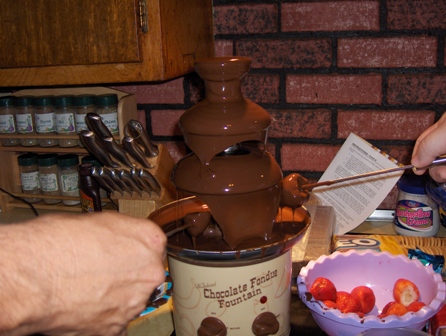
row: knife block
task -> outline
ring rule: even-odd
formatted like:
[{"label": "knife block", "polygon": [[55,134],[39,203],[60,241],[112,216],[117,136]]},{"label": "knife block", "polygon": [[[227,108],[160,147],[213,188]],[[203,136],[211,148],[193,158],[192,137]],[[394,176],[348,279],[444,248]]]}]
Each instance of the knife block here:
[{"label": "knife block", "polygon": [[142,196],[134,192],[132,196],[126,191],[123,196],[119,192],[114,192],[111,197],[114,201],[118,203],[119,211],[121,213],[135,217],[142,218],[147,218],[151,212],[163,205],[171,202],[176,199],[176,191],[170,179],[175,163],[169,152],[167,150],[163,145],[158,145],[159,151],[159,155],[148,160],[150,164],[155,168],[147,169],[157,180],[161,186],[161,192],[159,196],[154,193],[150,194],[147,192],[143,191]]},{"label": "knife block", "polygon": [[[133,196],[127,193],[123,195],[115,192],[111,196],[112,200],[119,206],[119,212],[137,217],[146,218],[154,210],[161,206],[174,200],[176,196],[176,191],[170,181],[170,176],[174,165],[174,161],[164,146],[159,145],[159,155],[149,160],[154,168],[148,169],[161,185],[161,195],[151,195],[144,192],[141,197],[135,194]],[[75,154],[79,156],[79,160],[90,153],[84,148],[79,146],[71,147],[41,147],[37,146],[29,147],[17,146],[5,147],[0,145],[0,160],[1,164],[0,187],[16,196],[24,198],[31,195],[22,192],[17,157],[23,153],[32,152],[40,154],[51,153],[60,154]],[[83,94],[94,94],[117,93],[119,100],[118,107],[119,137],[118,141],[124,137],[124,125],[132,119],[138,120],[138,114],[135,96],[121,91],[104,87],[78,87],[76,88],[52,88],[20,90],[14,93],[15,96],[31,95],[36,96],[42,95]],[[19,201],[4,193],[0,192],[0,211],[5,213],[17,209],[29,209],[28,205]],[[81,212],[80,205],[67,206],[61,203],[49,205],[42,202],[32,204],[38,210]],[[0,134],[0,139],[7,138],[37,138],[44,139],[49,137],[44,135]],[[73,135],[51,135],[51,138],[64,139],[79,139],[78,134]],[[63,200],[78,200],[80,197],[68,196],[58,196],[57,198]],[[102,211],[117,211],[109,203]],[[39,195],[39,198],[54,198],[54,196]]]}]

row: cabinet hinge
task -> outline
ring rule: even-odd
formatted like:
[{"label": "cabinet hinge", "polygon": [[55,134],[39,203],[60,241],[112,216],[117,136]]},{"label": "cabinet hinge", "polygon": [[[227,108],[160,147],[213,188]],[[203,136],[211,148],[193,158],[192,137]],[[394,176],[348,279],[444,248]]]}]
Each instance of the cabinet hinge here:
[{"label": "cabinet hinge", "polygon": [[147,5],[146,0],[138,0],[139,9],[139,13],[140,27],[143,33],[147,33],[149,29],[148,28],[148,20]]}]

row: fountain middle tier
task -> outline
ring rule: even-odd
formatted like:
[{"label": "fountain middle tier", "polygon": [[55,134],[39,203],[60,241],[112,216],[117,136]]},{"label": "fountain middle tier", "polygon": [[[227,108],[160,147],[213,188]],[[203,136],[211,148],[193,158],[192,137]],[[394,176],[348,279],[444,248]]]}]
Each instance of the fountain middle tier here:
[{"label": "fountain middle tier", "polygon": [[251,238],[260,238],[266,241],[270,239],[281,196],[281,185],[282,173],[279,166],[270,153],[258,148],[241,147],[236,150],[218,155],[212,159],[208,165],[203,165],[195,154],[188,155],[178,163],[173,174],[173,182],[177,190],[188,196],[193,195],[208,205],[215,220],[218,224],[223,234],[223,238],[232,249],[242,242]]}]

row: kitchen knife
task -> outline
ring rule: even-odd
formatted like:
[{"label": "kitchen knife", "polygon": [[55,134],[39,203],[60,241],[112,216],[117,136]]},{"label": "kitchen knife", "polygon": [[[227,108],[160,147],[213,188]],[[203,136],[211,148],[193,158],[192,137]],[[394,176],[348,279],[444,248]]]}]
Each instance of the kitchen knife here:
[{"label": "kitchen knife", "polygon": [[82,130],[80,134],[82,140],[85,146],[89,152],[97,157],[100,162],[107,166],[113,167],[115,168],[121,166],[112,160],[106,149],[101,142],[97,139],[92,131],[88,130]]},{"label": "kitchen knife", "polygon": [[157,145],[152,142],[148,134],[143,127],[137,120],[131,119],[126,125],[124,129],[125,135],[129,136],[135,139],[145,150],[145,155],[148,157],[155,157],[159,154],[159,150]]},{"label": "kitchen knife", "polygon": [[106,167],[102,167],[98,169],[99,176],[103,178],[108,184],[112,186],[112,188],[120,193],[121,193],[122,196],[124,196],[124,191],[119,185],[115,183],[111,176],[106,172],[107,168]]},{"label": "kitchen knife", "polygon": [[133,195],[133,189],[129,187],[129,185],[122,180],[119,175],[119,170],[111,169],[105,169],[105,171],[111,178],[116,184],[120,186],[120,188],[131,195]]},{"label": "kitchen knife", "polygon": [[125,170],[119,170],[119,176],[121,179],[122,180],[129,185],[131,189],[137,192],[141,197],[143,191],[132,178],[130,174],[130,173]]},{"label": "kitchen knife", "polygon": [[153,168],[153,167],[148,161],[140,147],[138,145],[133,138],[129,136],[125,136],[123,140],[123,145],[126,151],[139,163],[144,167],[147,168]]},{"label": "kitchen knife", "polygon": [[110,193],[112,193],[115,191],[112,186],[111,186],[107,183],[105,179],[104,179],[100,176],[97,168],[93,166],[92,168],[91,175],[98,183],[103,189]]},{"label": "kitchen knife", "polygon": [[161,196],[161,186],[155,177],[150,172],[145,169],[139,169],[138,168],[137,173],[141,179],[143,179],[150,187],[154,192],[158,194],[158,196]]},{"label": "kitchen knife", "polygon": [[147,192],[151,196],[153,191],[151,187],[141,178],[139,176],[135,168],[132,168],[130,172],[132,178],[138,185],[141,189]]},{"label": "kitchen knife", "polygon": [[102,120],[101,116],[99,114],[90,112],[86,114],[85,120],[88,127],[88,128],[92,131],[97,135],[99,139],[102,139],[108,137],[114,138],[112,134],[108,128],[104,123]]},{"label": "kitchen knife", "polygon": [[107,151],[115,158],[127,166],[131,168],[135,167],[134,166],[134,165],[130,160],[127,155],[124,149],[111,137],[106,137],[102,139],[102,142]]}]

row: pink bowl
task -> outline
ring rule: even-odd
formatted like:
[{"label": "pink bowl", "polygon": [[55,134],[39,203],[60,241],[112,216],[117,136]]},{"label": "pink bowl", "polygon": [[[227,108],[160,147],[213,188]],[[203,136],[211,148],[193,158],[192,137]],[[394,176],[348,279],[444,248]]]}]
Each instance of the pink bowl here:
[{"label": "pink bowl", "polygon": [[[435,315],[443,305],[446,298],[446,286],[439,274],[435,273],[431,266],[424,266],[419,260],[412,260],[402,255],[393,255],[387,252],[363,251],[350,250],[346,252],[335,252],[328,256],[321,256],[317,260],[309,262],[307,266],[302,268],[297,280],[299,296],[311,311],[313,317],[322,330],[329,335],[354,336],[368,329],[377,328],[403,328],[422,329],[428,319]],[[337,290],[350,292],[354,287],[364,285],[373,289],[376,299],[376,304],[373,310],[361,319],[356,313],[342,313],[336,309],[329,309],[320,301],[314,300],[308,290],[317,277],[325,277],[331,280],[335,285]],[[403,316],[390,316],[383,318],[376,317],[387,302],[393,301],[393,285],[398,278],[404,278],[410,280],[416,284],[420,292],[420,300],[427,305],[415,313],[408,313]]]}]

